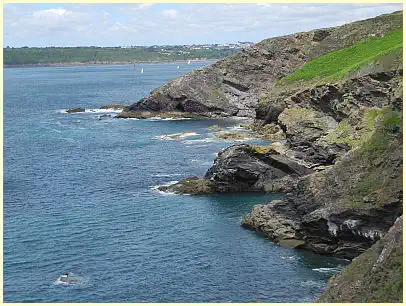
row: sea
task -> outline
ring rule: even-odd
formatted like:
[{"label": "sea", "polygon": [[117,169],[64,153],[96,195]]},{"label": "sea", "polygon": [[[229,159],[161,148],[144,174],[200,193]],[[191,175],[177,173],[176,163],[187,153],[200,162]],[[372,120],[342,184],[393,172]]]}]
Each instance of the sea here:
[{"label": "sea", "polygon": [[[284,248],[240,226],[242,217],[250,212],[253,206],[279,198],[278,194],[261,195],[248,193],[195,196],[159,192],[155,187],[192,176],[202,176],[213,163],[218,151],[237,143],[266,144],[263,140],[253,139],[234,141],[218,139],[209,127],[216,124],[226,131],[240,131],[241,119],[152,119],[143,120],[114,118],[116,110],[100,110],[101,106],[109,104],[132,104],[169,80],[212,63],[207,61],[191,63],[145,64],[131,65],[10,68],[4,69],[4,140],[4,189],[3,218],[4,302],[312,302],[321,294],[329,278],[348,264],[345,260],[315,254],[307,251]],[[79,283],[67,284],[57,279],[68,271],[80,279]],[[83,106],[86,112],[69,114],[66,109]],[[179,133],[185,137],[167,137]]]}]

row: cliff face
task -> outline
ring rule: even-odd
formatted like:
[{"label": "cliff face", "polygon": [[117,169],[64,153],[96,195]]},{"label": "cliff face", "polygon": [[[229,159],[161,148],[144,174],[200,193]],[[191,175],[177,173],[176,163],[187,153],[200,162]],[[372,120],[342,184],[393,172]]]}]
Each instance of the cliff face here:
[{"label": "cliff face", "polygon": [[256,108],[262,93],[271,90],[279,79],[291,73],[308,61],[321,55],[329,52],[353,45],[354,43],[375,35],[377,30],[386,33],[398,28],[402,21],[402,14],[396,14],[386,15],[333,28],[322,29],[274,38],[267,39],[249,48],[217,62],[215,64],[170,81],[165,85],[153,90],[150,96],[139,101],[124,110],[122,116],[132,112],[148,111],[159,112],[177,111],[197,114],[203,116],[245,116],[254,117]]},{"label": "cliff face", "polygon": [[[402,255],[400,219],[403,213],[402,161],[403,156],[402,129],[403,87],[401,14],[399,12],[334,28],[318,30],[265,40],[253,47],[186,76],[175,79],[153,91],[152,95],[125,109],[129,115],[144,112],[182,112],[204,116],[255,116],[255,132],[275,130],[284,141],[265,147],[242,145],[232,146],[220,152],[213,165],[202,178],[189,178],[170,186],[163,186],[161,190],[183,193],[198,194],[253,191],[260,192],[283,192],[281,200],[255,206],[250,215],[244,217],[242,225],[264,235],[282,246],[304,248],[317,252],[356,260],[347,269],[332,280],[326,293],[321,297],[321,301],[400,301],[402,280],[397,271]],[[364,40],[376,35],[377,30],[383,37]],[[325,70],[326,63],[335,69]],[[359,277],[352,271],[361,271]],[[355,63],[341,68],[349,62]]]},{"label": "cliff face", "polygon": [[316,172],[302,178],[297,184],[292,191],[286,194],[281,201],[275,201],[268,204],[255,206],[250,215],[245,217],[243,225],[262,233],[276,242],[286,243],[290,239],[303,241],[302,246],[320,253],[324,253],[351,259],[360,254],[383,236],[393,224],[394,220],[402,214],[402,140],[400,112],[387,106],[377,118],[377,128],[368,140],[359,147],[351,151],[330,167],[323,171]]}]

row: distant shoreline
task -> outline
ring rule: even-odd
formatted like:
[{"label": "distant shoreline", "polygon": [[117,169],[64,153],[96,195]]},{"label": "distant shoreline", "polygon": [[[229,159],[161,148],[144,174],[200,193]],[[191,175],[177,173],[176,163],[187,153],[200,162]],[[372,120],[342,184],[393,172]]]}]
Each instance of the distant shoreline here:
[{"label": "distant shoreline", "polygon": [[185,60],[163,61],[143,61],[137,62],[139,61],[133,62],[98,62],[94,63],[90,62],[85,63],[79,62],[57,63],[33,64],[19,64],[13,65],[7,64],[3,64],[3,68],[24,68],[47,67],[59,67],[82,66],[94,66],[117,65],[124,65],[143,64],[178,63],[184,63],[189,61],[191,62],[215,62],[221,59],[219,58],[215,59],[203,59]]}]

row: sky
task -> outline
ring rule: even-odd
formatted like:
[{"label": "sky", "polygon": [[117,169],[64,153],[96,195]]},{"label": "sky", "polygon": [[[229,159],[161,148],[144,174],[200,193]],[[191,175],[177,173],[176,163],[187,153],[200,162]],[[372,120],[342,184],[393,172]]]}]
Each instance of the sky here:
[{"label": "sky", "polygon": [[27,46],[31,47],[60,46],[117,46],[140,45],[174,45],[216,43],[234,43],[238,41],[247,41],[258,42],[267,38],[320,28],[340,25],[349,22],[368,18],[402,9],[402,4],[271,4],[265,3],[255,4],[66,4],[4,4],[4,46],[17,47]]}]

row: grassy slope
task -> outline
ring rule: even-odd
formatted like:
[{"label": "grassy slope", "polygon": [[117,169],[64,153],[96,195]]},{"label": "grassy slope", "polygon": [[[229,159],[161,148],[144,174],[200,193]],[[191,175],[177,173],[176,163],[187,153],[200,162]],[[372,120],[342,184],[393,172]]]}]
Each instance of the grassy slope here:
[{"label": "grassy slope", "polygon": [[297,70],[293,73],[283,78],[279,81],[279,85],[293,83],[299,81],[319,80],[330,81],[342,78],[350,72],[358,69],[381,56],[398,51],[402,48],[403,40],[402,41],[403,29],[398,29],[382,37],[372,37],[347,48],[325,54],[305,64],[302,68]]}]

